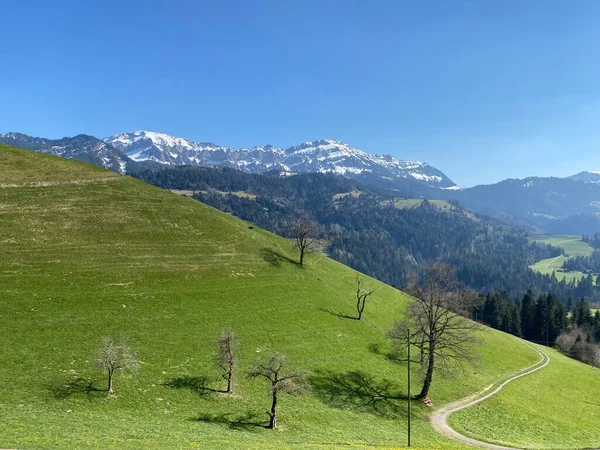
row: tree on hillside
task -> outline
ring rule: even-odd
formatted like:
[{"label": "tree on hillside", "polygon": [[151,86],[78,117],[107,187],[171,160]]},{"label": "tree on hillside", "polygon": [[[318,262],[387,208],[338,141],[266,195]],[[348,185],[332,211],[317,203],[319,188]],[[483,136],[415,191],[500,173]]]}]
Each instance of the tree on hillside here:
[{"label": "tree on hillside", "polygon": [[307,216],[302,216],[294,222],[291,235],[294,240],[296,248],[300,251],[299,265],[303,265],[305,256],[314,251],[317,243],[318,224],[312,220]]},{"label": "tree on hillside", "polygon": [[291,370],[288,366],[285,356],[278,353],[271,353],[267,358],[259,360],[251,369],[247,375],[251,378],[256,378],[261,377],[267,379],[269,383],[269,389],[272,401],[270,411],[266,411],[270,418],[268,428],[277,428],[277,410],[278,394],[284,394],[299,395],[308,391],[309,387],[305,373],[299,369]]},{"label": "tree on hillside", "polygon": [[237,357],[237,350],[239,343],[232,329],[225,329],[221,334],[217,342],[218,351],[217,364],[222,371],[222,376],[227,382],[226,393],[232,393],[234,375],[238,360]]},{"label": "tree on hillside", "polygon": [[113,393],[113,379],[115,371],[120,370],[125,371],[136,372],[140,367],[138,359],[136,355],[125,340],[116,343],[112,338],[107,337],[103,339],[103,344],[98,352],[98,356],[94,362],[95,367],[100,371],[105,371],[108,377],[107,390],[109,393]]},{"label": "tree on hillside", "polygon": [[535,299],[531,290],[528,290],[522,300],[520,313],[522,336],[526,339],[531,340],[535,339],[536,332],[535,317]]},{"label": "tree on hillside", "polygon": [[423,386],[416,398],[421,399],[427,397],[435,371],[450,372],[461,366],[463,362],[474,363],[474,346],[478,341],[473,332],[479,328],[478,324],[465,318],[478,300],[478,296],[457,281],[455,269],[444,263],[437,262],[429,264],[422,276],[411,275],[406,291],[414,297],[408,308],[404,319],[393,326],[388,334],[396,348],[406,349],[408,334],[411,345],[420,349],[420,360],[423,372]]},{"label": "tree on hillside", "polygon": [[367,298],[373,294],[375,290],[366,290],[362,288],[362,279],[357,274],[356,282],[357,286],[356,291],[356,296],[357,302],[356,306],[358,317],[357,315],[357,320],[362,320]]}]

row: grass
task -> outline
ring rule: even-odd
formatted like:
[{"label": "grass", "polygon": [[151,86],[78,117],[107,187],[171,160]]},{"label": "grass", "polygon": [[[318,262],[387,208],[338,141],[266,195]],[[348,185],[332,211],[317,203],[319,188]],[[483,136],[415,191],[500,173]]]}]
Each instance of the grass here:
[{"label": "grass", "polygon": [[[590,256],[594,250],[588,243],[581,241],[581,237],[577,236],[563,235],[537,235],[530,237],[530,241],[539,242],[552,245],[559,248],[562,248],[568,257],[562,256],[542,260],[530,266],[534,270],[544,274],[551,275],[553,271],[559,281],[565,278],[569,281],[574,280],[578,281],[585,276],[582,272],[558,272],[559,269],[562,269],[563,263],[570,258],[578,256]],[[596,278],[594,275],[594,282]]]},{"label": "grass", "polygon": [[334,201],[342,199],[348,196],[355,198],[359,197],[363,193],[361,191],[354,188],[351,192],[340,193],[336,194],[332,197]]},{"label": "grass", "polygon": [[[421,205],[424,201],[424,199],[402,199],[397,198],[393,202],[394,207],[398,209],[413,209]],[[434,206],[443,212],[456,212],[458,209],[453,205],[446,201],[442,200],[427,200],[430,204]],[[467,211],[464,211],[464,214],[471,218],[474,217],[473,214]],[[387,201],[386,204],[390,204]]]},{"label": "grass", "polygon": [[[7,448],[277,448],[295,446],[310,448],[352,446],[398,448],[406,443],[406,364],[385,358],[388,348],[385,333],[393,321],[400,319],[409,300],[401,292],[365,276],[365,287],[376,288],[362,322],[340,318],[340,314],[353,315],[356,272],[322,255],[313,255],[305,267],[299,267],[290,242],[193,200],[106,171],[72,161],[0,146],[0,284],[2,288],[0,366],[0,447]],[[478,365],[453,378],[436,377],[430,396],[435,406],[460,398],[536,361],[535,352],[514,347],[514,338],[491,329],[482,333]],[[265,385],[242,376],[255,359],[272,348],[289,356],[291,363],[311,371],[312,393],[303,398],[287,397],[280,401],[280,430],[263,429],[269,400]],[[93,371],[91,363],[102,337],[125,335],[143,363],[139,375],[116,375],[114,395],[106,395],[104,375]],[[223,387],[213,363],[216,351],[215,340],[224,327],[232,325],[241,340],[239,373],[232,396],[212,392]],[[462,448],[431,430],[426,405],[413,404],[413,444],[418,448]],[[419,377],[416,367],[412,376],[416,391]]]},{"label": "grass", "polygon": [[[410,209],[415,208],[419,206],[423,203],[424,199],[394,199],[394,206],[398,209]],[[450,211],[456,208],[447,202],[442,200],[428,200],[431,204],[435,206],[441,210],[445,210]]]},{"label": "grass", "polygon": [[549,366],[527,377],[526,382],[517,382],[509,384],[500,394],[482,403],[454,414],[450,418],[450,423],[458,430],[470,436],[494,443],[523,448],[563,448],[567,449],[582,448],[597,448],[600,443],[597,427],[600,417],[600,373],[599,369],[584,365],[561,355],[556,350],[544,349],[552,359]]}]

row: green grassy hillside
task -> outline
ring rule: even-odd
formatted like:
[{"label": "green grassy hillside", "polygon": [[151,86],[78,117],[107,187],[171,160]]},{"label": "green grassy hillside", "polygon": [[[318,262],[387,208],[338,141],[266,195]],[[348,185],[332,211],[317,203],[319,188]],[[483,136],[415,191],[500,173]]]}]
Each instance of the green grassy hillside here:
[{"label": "green grassy hillside", "polygon": [[554,350],[544,349],[553,360],[548,367],[531,375],[523,382],[510,383],[499,395],[473,407],[461,411],[453,415],[450,422],[458,430],[470,436],[487,441],[522,448],[563,448],[567,449],[584,448],[598,448],[600,441],[597,425],[600,420],[600,370],[564,357]]},{"label": "green grassy hillside", "polygon": [[[297,266],[290,242],[197,202],[123,176],[71,161],[0,146],[0,275],[2,343],[0,347],[0,448],[184,448],[279,447],[402,446],[406,441],[406,402],[391,397],[406,393],[406,365],[385,359],[387,328],[402,316],[408,299],[397,290],[365,277],[365,285],[376,289],[362,322],[340,318],[338,314],[353,314],[355,272],[323,256],[311,256],[306,267]],[[310,371],[313,388],[309,396],[280,400],[280,430],[262,429],[269,401],[264,384],[239,376],[232,396],[202,391],[194,380],[206,376],[209,387],[222,388],[213,363],[216,337],[225,326],[233,326],[241,341],[240,373],[246,371],[255,359],[272,348],[288,355],[292,363]],[[509,336],[495,331],[485,331],[478,366],[453,379],[436,379],[430,396],[435,406],[457,399],[536,361],[538,355]],[[105,388],[104,376],[93,371],[90,362],[105,335],[126,336],[143,364],[138,375],[116,375],[114,396],[87,388]],[[461,447],[434,433],[427,420],[428,408],[421,404],[415,404],[413,444],[424,449]],[[414,385],[420,377],[415,367]]]},{"label": "green grassy hillside", "polygon": [[559,281],[566,277],[568,282],[574,279],[579,280],[585,275],[581,272],[571,272],[565,273],[556,271],[562,268],[564,262],[568,259],[577,256],[590,256],[594,249],[587,243],[582,241],[580,236],[560,235],[537,235],[530,238],[531,241],[540,242],[546,244],[550,244],[558,248],[562,248],[567,256],[561,256],[554,258],[549,258],[539,261],[530,268],[541,273],[550,275],[553,271]]}]

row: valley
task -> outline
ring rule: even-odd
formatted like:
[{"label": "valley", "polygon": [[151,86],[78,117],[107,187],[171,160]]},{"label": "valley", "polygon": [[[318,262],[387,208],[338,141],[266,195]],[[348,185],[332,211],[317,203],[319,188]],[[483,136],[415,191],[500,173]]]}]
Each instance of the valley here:
[{"label": "valley", "polygon": [[0,99],[0,450],[338,450],[470,450],[600,450],[600,154],[597,150],[600,94],[597,44],[600,40],[600,1],[565,2],[251,1],[34,1],[2,3]]},{"label": "valley", "polygon": [[[366,276],[365,283],[376,290],[362,322],[338,317],[352,312],[356,272],[324,255],[312,255],[305,266],[298,266],[291,242],[196,201],[147,185],[137,180],[76,162],[0,145],[0,185],[0,247],[4,256],[0,265],[4,299],[0,306],[4,336],[0,374],[4,394],[0,400],[0,444],[12,448],[171,448],[194,447],[229,448],[233,444],[245,447],[403,447],[406,442],[406,363],[384,357],[390,346],[385,336],[393,321],[402,318],[409,300],[402,292]],[[482,330],[476,367],[466,366],[460,377],[436,378],[430,396],[435,408],[473,393],[538,361],[538,354],[500,331]],[[312,390],[307,396],[282,398],[279,432],[265,429],[266,386],[243,376],[254,360],[272,348],[285,353],[294,364],[309,371]],[[521,431],[520,424],[534,422],[540,410],[549,423],[557,423],[583,385],[570,385],[552,396],[536,396],[535,380],[551,387],[554,373],[546,369],[515,382],[535,401],[536,410],[524,410],[510,399],[501,406],[505,416],[520,418],[505,425],[511,441],[532,449],[547,439],[544,427]],[[104,336],[126,336],[139,357],[141,369],[137,374],[118,374],[114,396],[102,391],[107,380],[89,365]],[[240,371],[231,396],[212,392],[221,382],[213,362],[216,338],[225,326],[234,327],[240,339]],[[421,448],[464,448],[435,432],[429,423],[430,408],[413,401],[413,444]],[[566,379],[586,378],[585,389],[592,396],[600,387],[596,370],[553,352],[552,364]],[[600,445],[593,437],[569,426],[553,442],[558,447]],[[498,440],[480,417],[471,432],[484,440]],[[578,413],[592,421],[597,413],[596,405],[579,402]],[[418,388],[418,368],[413,366],[412,380]],[[99,180],[82,185],[80,180]],[[499,396],[512,392],[508,386]]]},{"label": "valley", "polygon": [[[591,256],[593,252],[593,248],[589,244],[582,241],[580,236],[546,235],[530,236],[530,240],[534,242],[539,242],[552,245],[563,250],[565,254],[554,257],[543,259],[530,266],[534,270],[540,273],[548,275],[554,274],[559,281],[565,278],[567,282],[575,281],[578,282],[587,274],[579,271],[564,271],[563,266],[564,262],[577,256]],[[593,277],[595,283],[597,277]]]}]

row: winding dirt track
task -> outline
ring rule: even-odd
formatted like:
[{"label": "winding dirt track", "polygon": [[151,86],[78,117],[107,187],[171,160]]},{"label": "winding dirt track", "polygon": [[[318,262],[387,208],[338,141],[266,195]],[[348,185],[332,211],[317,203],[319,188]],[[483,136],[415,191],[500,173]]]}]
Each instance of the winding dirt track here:
[{"label": "winding dirt track", "polygon": [[510,447],[488,443],[471,438],[464,435],[451,428],[447,421],[449,416],[453,413],[477,404],[499,393],[507,384],[520,378],[533,373],[547,366],[550,362],[550,357],[544,352],[536,348],[525,341],[521,341],[540,354],[541,359],[536,363],[511,375],[503,381],[501,380],[494,383],[477,393],[447,405],[434,411],[430,418],[430,422],[435,430],[449,438],[460,441],[466,444],[481,448],[500,450],[513,450],[517,447]]}]

